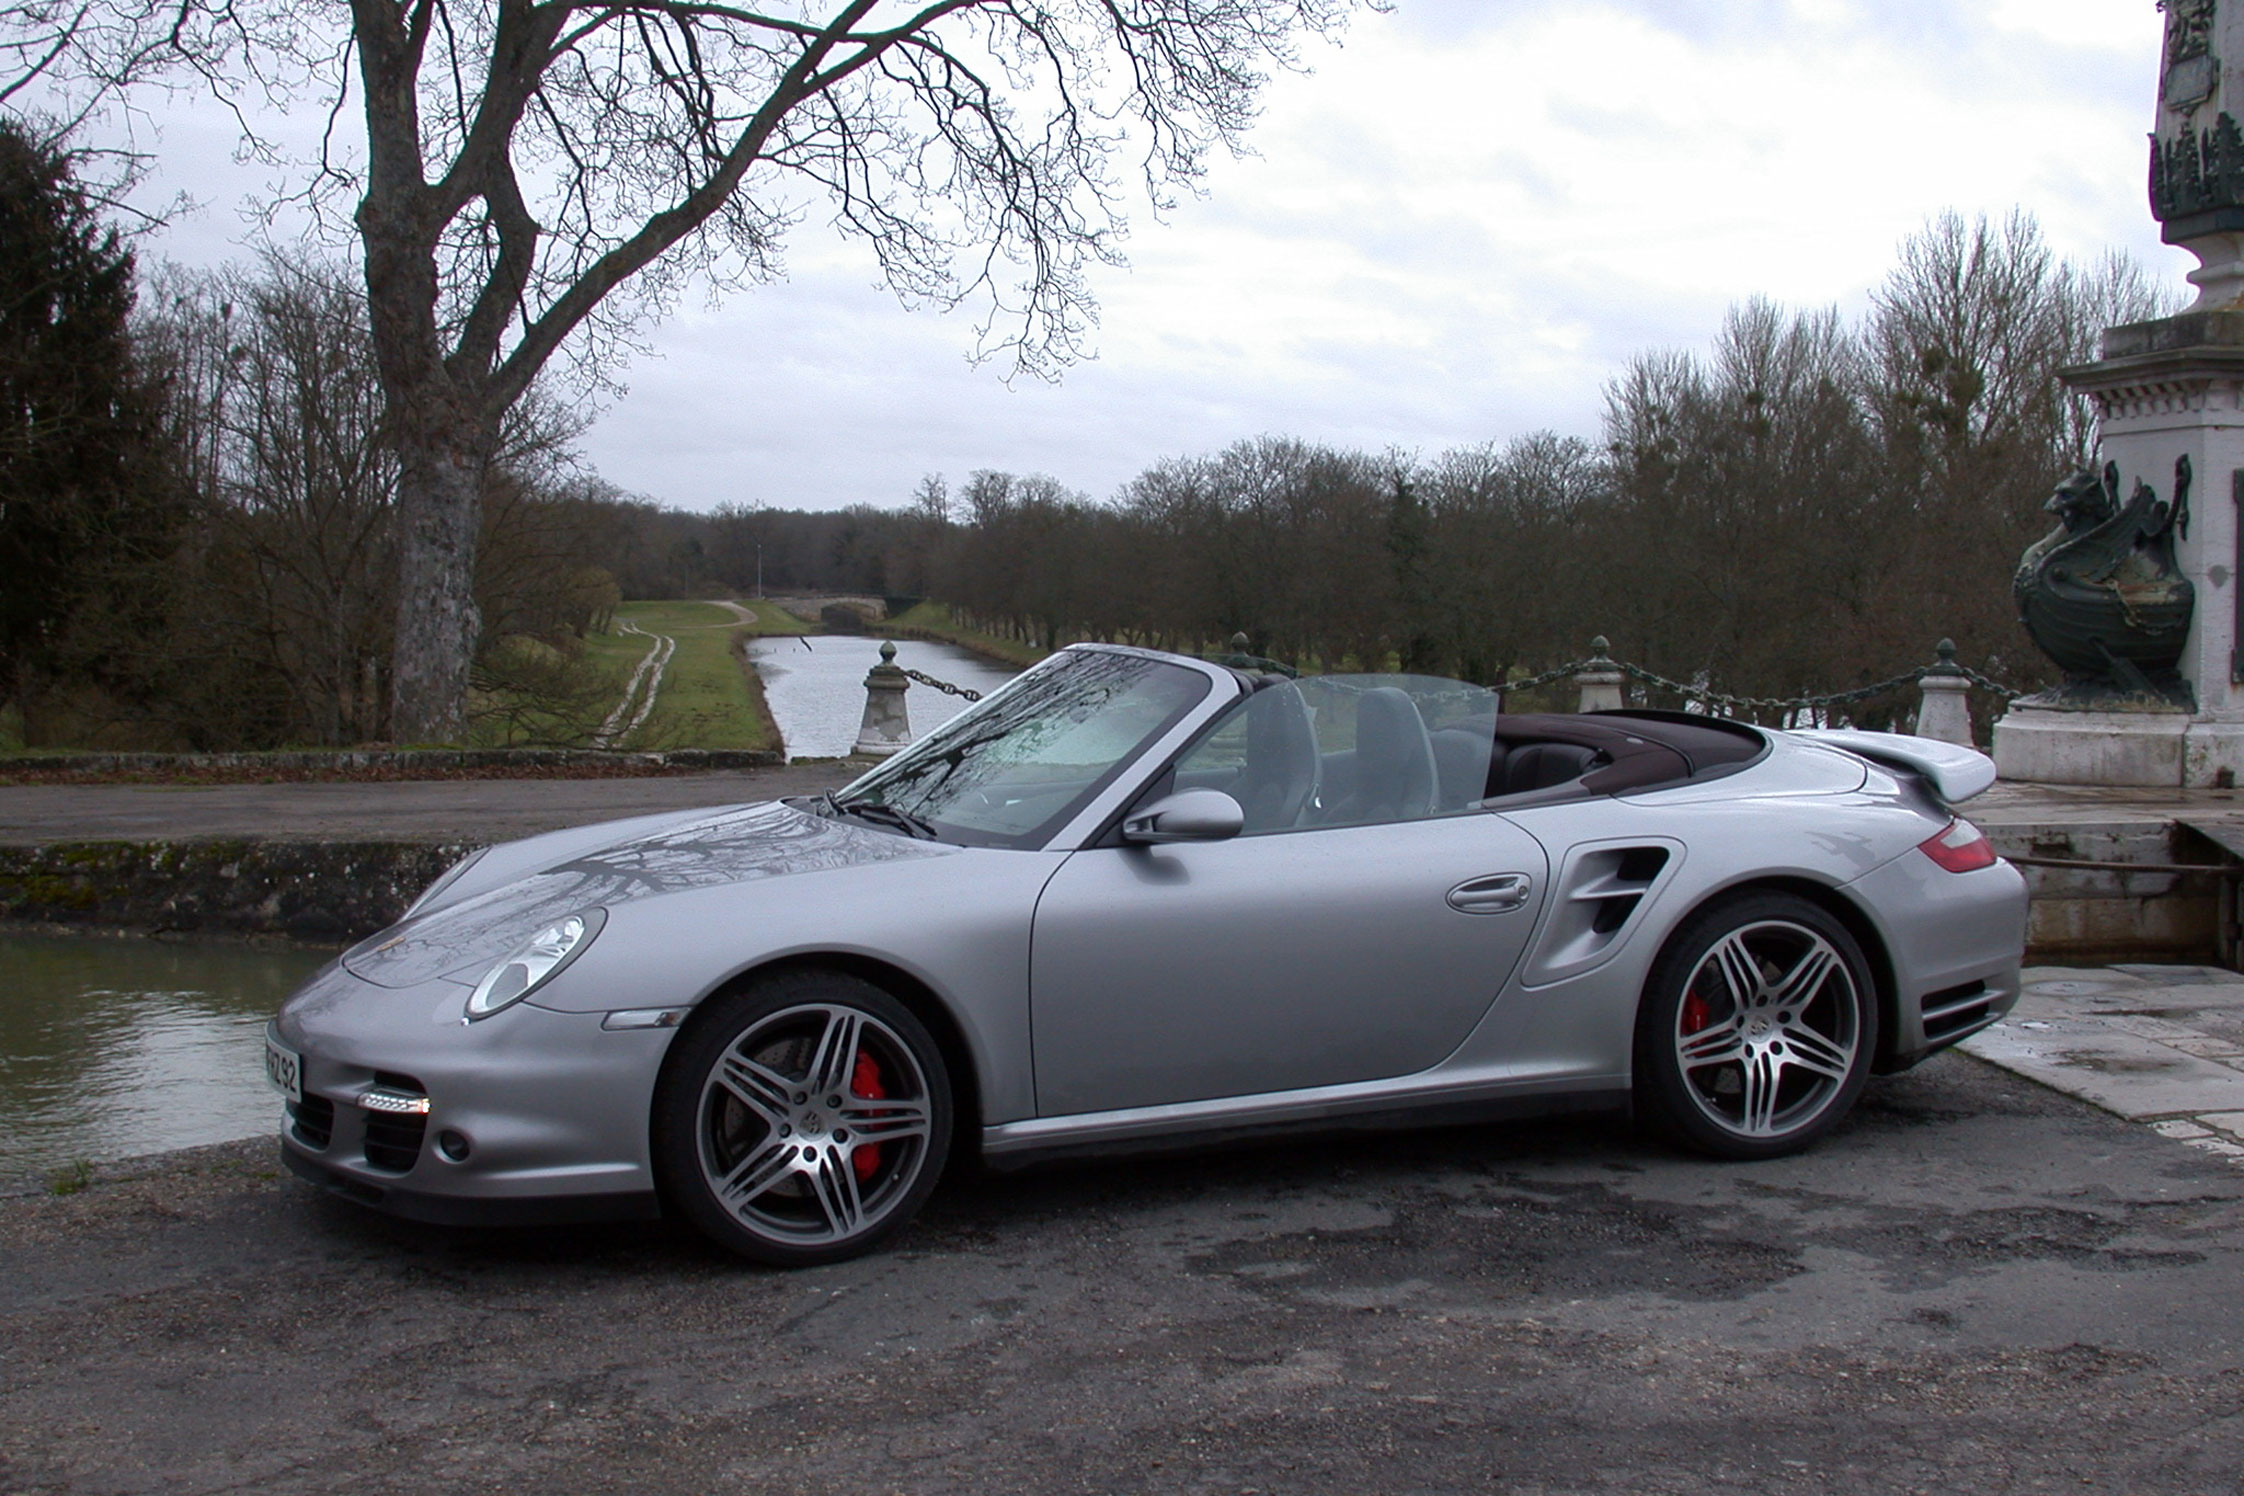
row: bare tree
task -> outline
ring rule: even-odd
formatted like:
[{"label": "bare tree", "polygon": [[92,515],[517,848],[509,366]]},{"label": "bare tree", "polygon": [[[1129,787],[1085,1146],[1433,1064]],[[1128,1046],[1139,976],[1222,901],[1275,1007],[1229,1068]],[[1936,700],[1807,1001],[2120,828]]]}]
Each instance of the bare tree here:
[{"label": "bare tree", "polygon": [[817,208],[874,249],[889,285],[910,304],[982,303],[981,353],[1006,352],[1020,369],[1047,373],[1077,356],[1096,310],[1086,268],[1117,259],[1125,196],[1116,161],[1131,158],[1157,208],[1199,178],[1212,148],[1238,144],[1270,68],[1295,66],[1298,35],[1333,32],[1362,0],[798,0],[762,8],[713,0],[351,0],[346,10],[283,0],[24,0],[0,13],[1,90],[42,69],[42,86],[83,100],[185,67],[232,101],[259,90],[319,101],[339,122],[356,90],[364,151],[330,148],[304,190],[314,205],[354,201],[379,375],[400,470],[401,562],[393,725],[408,740],[458,737],[478,621],[471,585],[480,489],[507,411],[567,342],[595,362],[693,276],[721,286],[772,279],[786,230]]}]

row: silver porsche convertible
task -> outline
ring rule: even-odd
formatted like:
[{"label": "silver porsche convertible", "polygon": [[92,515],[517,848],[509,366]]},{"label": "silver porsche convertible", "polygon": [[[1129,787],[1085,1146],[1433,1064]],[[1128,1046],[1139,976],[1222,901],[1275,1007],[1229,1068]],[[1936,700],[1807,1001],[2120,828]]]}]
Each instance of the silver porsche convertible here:
[{"label": "silver porsche convertible", "polygon": [[795,1266],[858,1254],[905,1226],[951,1163],[1188,1143],[1261,1131],[1626,1106],[1692,1149],[1748,1161],[1804,1148],[1841,1121],[1872,1073],[1898,1070],[1996,1020],[2017,998],[2026,900],[2022,879],[1951,806],[1987,786],[1993,766],[1973,751],[1888,733],[1784,732],[1666,712],[1509,715],[1485,688],[1413,675],[1287,676],[1140,649],[1087,645],[1064,649],[839,793],[588,826],[486,849],[452,868],[394,926],[346,953],[289,1000],[268,1031],[268,1070],[287,1098],[282,1151],[296,1172],[350,1198],[416,1220],[469,1223],[676,1215],[749,1258]]}]

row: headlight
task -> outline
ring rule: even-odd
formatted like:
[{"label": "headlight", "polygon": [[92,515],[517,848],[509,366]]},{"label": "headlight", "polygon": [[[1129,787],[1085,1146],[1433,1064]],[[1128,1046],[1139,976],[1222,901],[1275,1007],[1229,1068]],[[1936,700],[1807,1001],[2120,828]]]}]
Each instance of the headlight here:
[{"label": "headlight", "polygon": [[412,917],[453,885],[491,849],[484,847],[471,852],[460,859],[420,894],[400,917],[400,922]]},{"label": "headlight", "polygon": [[464,1017],[470,1021],[491,1015],[520,1000],[556,975],[589,944],[605,922],[605,911],[595,907],[562,920],[539,931],[482,978],[467,1001]]}]

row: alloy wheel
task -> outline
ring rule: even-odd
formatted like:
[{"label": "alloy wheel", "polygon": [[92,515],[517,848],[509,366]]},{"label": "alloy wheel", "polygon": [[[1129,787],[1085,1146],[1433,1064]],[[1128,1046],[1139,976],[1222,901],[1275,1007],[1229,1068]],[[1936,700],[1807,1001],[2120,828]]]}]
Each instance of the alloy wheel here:
[{"label": "alloy wheel", "polygon": [[847,1243],[879,1231],[912,1197],[928,1162],[935,1123],[929,1080],[912,1048],[890,1023],[852,1004],[814,1003],[782,1008],[752,1023],[726,1045],[706,1073],[697,1109],[696,1146],[703,1180],[716,1205],[752,1237],[779,1245],[813,1248]]},{"label": "alloy wheel", "polygon": [[1688,1097],[1708,1123],[1739,1139],[1780,1140],[1813,1124],[1849,1091],[1864,1037],[1864,998],[1851,965],[1824,934],[1803,923],[1773,918],[1740,925],[1718,938],[1693,967],[1675,1011],[1673,1054]]}]

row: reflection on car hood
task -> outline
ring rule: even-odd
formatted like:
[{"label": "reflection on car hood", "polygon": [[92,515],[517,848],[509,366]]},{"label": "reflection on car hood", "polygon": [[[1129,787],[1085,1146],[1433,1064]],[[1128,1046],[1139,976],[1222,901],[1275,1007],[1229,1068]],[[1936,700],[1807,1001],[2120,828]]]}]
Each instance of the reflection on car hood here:
[{"label": "reflection on car hood", "polygon": [[404,987],[464,971],[471,980],[545,926],[591,906],[608,907],[682,890],[887,861],[953,853],[955,848],[806,814],[779,803],[764,803],[568,857],[528,876],[405,922],[345,953],[343,964],[354,976],[387,987]]}]

